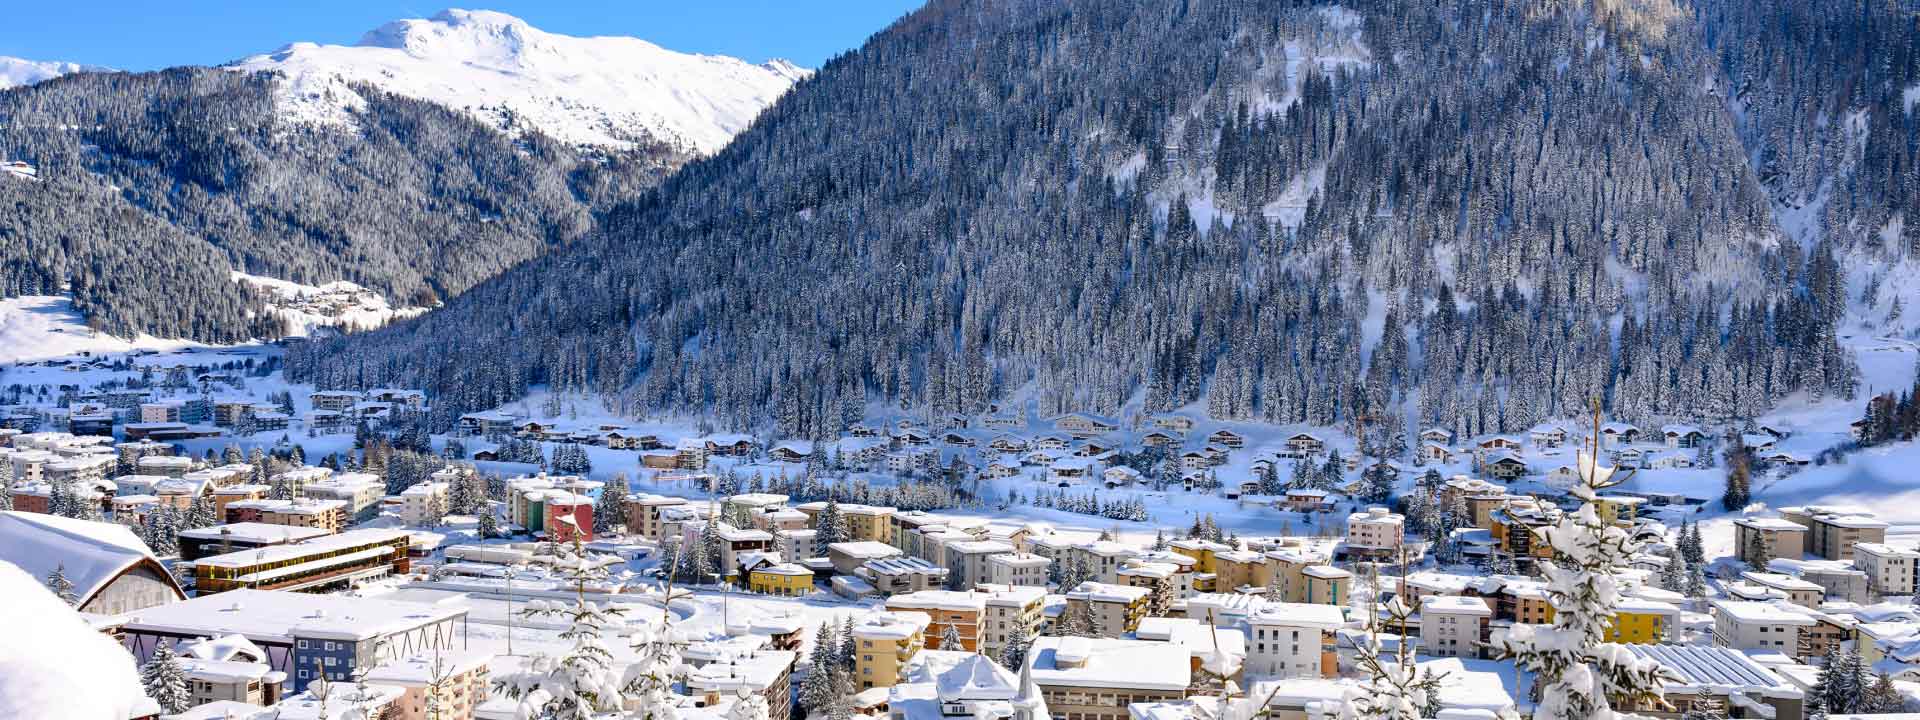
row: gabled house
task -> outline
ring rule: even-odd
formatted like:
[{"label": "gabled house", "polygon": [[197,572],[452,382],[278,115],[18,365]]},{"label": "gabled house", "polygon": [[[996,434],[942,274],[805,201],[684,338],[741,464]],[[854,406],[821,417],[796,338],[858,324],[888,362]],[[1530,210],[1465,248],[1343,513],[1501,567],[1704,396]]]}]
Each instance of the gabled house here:
[{"label": "gabled house", "polygon": [[1208,435],[1208,442],[1218,444],[1234,450],[1245,446],[1245,436],[1228,429],[1220,429]]},{"label": "gabled house", "polygon": [[1031,444],[1024,438],[1010,434],[1003,434],[994,438],[989,444],[989,448],[1002,453],[1018,453],[1027,451]]},{"label": "gabled house", "polygon": [[1527,467],[1524,462],[1510,452],[1504,451],[1498,451],[1489,455],[1484,463],[1484,469],[1487,475],[1501,480],[1512,480],[1524,476],[1527,472]]},{"label": "gabled house", "polygon": [[1182,441],[1180,437],[1167,431],[1155,430],[1149,432],[1142,437],[1142,444],[1147,447],[1168,447],[1176,445]]},{"label": "gabled house", "polygon": [[1054,421],[1054,428],[1070,434],[1077,438],[1087,438],[1116,431],[1119,427],[1118,423],[1109,418],[1086,413],[1074,413],[1058,417]]},{"label": "gabled house", "polygon": [[1448,444],[1452,442],[1454,436],[1451,431],[1441,428],[1435,427],[1422,430],[1418,435],[1419,441],[1443,444]]},{"label": "gabled house", "polygon": [[1456,461],[1456,456],[1452,449],[1445,445],[1438,442],[1428,441],[1423,442],[1418,452],[1421,459],[1430,462],[1445,464],[1450,464]]},{"label": "gabled house", "polygon": [[1559,448],[1568,440],[1567,430],[1557,425],[1548,424],[1536,427],[1529,431],[1529,440],[1534,446],[1542,448]]},{"label": "gabled house", "polygon": [[1325,450],[1325,441],[1313,434],[1303,432],[1290,436],[1286,441],[1287,450],[1300,454],[1296,457],[1319,454]]},{"label": "gabled house", "polygon": [[1610,422],[1602,425],[1600,432],[1603,446],[1609,448],[1619,447],[1637,442],[1640,438],[1641,430],[1630,423]]},{"label": "gabled house", "polygon": [[1662,427],[1662,435],[1666,444],[1670,448],[1694,448],[1706,440],[1707,434],[1694,426],[1679,424],[1670,424]]}]

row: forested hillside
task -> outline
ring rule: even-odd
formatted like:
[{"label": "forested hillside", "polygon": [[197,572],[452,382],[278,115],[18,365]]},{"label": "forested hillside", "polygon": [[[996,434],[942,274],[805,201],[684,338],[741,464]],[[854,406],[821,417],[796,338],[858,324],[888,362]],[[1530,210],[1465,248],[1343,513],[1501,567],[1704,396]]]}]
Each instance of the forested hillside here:
[{"label": "forested hillside", "polygon": [[[1032,389],[1037,411],[1113,411],[1139,396],[1150,411],[1202,400],[1213,417],[1372,426],[1369,441],[1392,444],[1410,423],[1444,423],[1465,434],[1522,429],[1601,397],[1623,419],[1747,417],[1793,392],[1851,394],[1856,368],[1834,336],[1849,299],[1833,246],[1781,232],[1773,175],[1757,171],[1744,139],[1770,120],[1747,118],[1721,94],[1737,64],[1713,44],[1779,21],[1761,8],[1713,13],[1664,1],[1454,0],[1432,4],[1369,0],[1337,6],[1245,0],[960,0],[931,3],[801,84],[719,155],[690,165],[653,192],[617,211],[592,239],[521,266],[421,319],[295,354],[291,372],[327,386],[427,386],[447,413],[501,405],[536,384],[603,394],[621,412],[706,411],[736,429],[773,423],[781,434],[815,436],[836,430],[870,399],[972,413],[1020,388]],[[1859,101],[1912,139],[1915,122],[1883,94]]]},{"label": "forested hillside", "polygon": [[75,74],[0,93],[0,160],[20,160],[37,167],[39,181],[0,176],[0,291],[6,295],[51,294],[67,284],[91,325],[122,336],[139,333],[217,341],[278,336],[279,325],[254,314],[260,305],[249,289],[229,279],[233,270],[310,284],[347,279],[405,303],[426,304],[460,292],[521,260],[581,237],[593,227],[593,213],[652,184],[683,155],[660,148],[587,154],[532,132],[513,138],[443,106],[360,88],[368,103],[353,132],[275,123],[273,76],[204,69],[177,69],[148,74]]}]

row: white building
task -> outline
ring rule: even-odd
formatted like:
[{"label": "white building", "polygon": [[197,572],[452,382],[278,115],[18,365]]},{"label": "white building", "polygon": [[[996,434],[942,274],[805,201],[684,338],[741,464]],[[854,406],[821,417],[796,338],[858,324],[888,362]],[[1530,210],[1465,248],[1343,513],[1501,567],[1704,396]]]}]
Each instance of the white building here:
[{"label": "white building", "polygon": [[1040,555],[1028,553],[1005,553],[987,557],[988,583],[1001,585],[1045,587],[1047,583],[1048,569],[1052,561]]},{"label": "white building", "polygon": [[1391,555],[1399,551],[1404,541],[1405,519],[1403,515],[1392,513],[1385,507],[1370,507],[1366,511],[1353,513],[1349,515],[1346,544],[1348,549],[1356,553],[1377,556]]},{"label": "white building", "polygon": [[950,586],[962,590],[968,589],[977,584],[995,582],[990,561],[992,557],[1013,553],[1015,549],[1007,543],[996,541],[975,541],[950,542],[945,546],[946,556],[943,566],[949,569]]},{"label": "white building", "polygon": [[1871,592],[1876,596],[1895,595],[1914,595],[1916,588],[1916,566],[1920,564],[1920,552],[1893,547],[1882,543],[1864,543],[1855,544],[1854,564],[1868,576]]},{"label": "white building", "polygon": [[1483,599],[1475,597],[1453,596],[1428,596],[1421,600],[1421,644],[1427,654],[1438,657],[1477,657],[1480,653],[1480,645],[1488,639],[1487,632],[1492,610]]},{"label": "white building", "polygon": [[445,482],[428,481],[415,484],[401,492],[403,520],[410,525],[423,526],[437,521],[447,513],[451,485]]},{"label": "white building", "polygon": [[1249,673],[1285,678],[1298,677],[1324,677],[1337,674],[1335,659],[1335,632],[1347,622],[1339,607],[1329,605],[1270,602],[1249,613],[1247,619],[1249,636],[1246,669]]},{"label": "white building", "polygon": [[1791,655],[1796,654],[1802,634],[1808,628],[1818,624],[1815,619],[1782,603],[1736,600],[1720,600],[1712,603],[1712,615],[1714,619],[1714,641],[1716,645],[1741,650],[1775,650]]}]

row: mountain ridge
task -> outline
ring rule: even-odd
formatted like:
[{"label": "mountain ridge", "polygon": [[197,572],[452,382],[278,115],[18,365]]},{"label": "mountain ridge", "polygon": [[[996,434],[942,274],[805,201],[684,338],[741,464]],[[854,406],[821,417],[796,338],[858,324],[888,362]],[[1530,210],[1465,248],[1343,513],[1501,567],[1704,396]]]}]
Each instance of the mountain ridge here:
[{"label": "mountain ridge", "polygon": [[761,109],[810,73],[782,59],[755,64],[727,56],[678,53],[639,38],[619,36],[575,37],[542,31],[518,17],[493,11],[446,9],[430,18],[399,19],[373,28],[351,47],[297,42],[275,51],[242,58],[222,67],[239,72],[280,72],[286,77],[282,108],[292,122],[339,125],[351,123],[351,111],[362,102],[350,85],[363,82],[393,93],[434,101],[463,111],[512,133],[523,121],[566,143],[622,149],[658,142],[693,154],[711,154],[754,119]]}]

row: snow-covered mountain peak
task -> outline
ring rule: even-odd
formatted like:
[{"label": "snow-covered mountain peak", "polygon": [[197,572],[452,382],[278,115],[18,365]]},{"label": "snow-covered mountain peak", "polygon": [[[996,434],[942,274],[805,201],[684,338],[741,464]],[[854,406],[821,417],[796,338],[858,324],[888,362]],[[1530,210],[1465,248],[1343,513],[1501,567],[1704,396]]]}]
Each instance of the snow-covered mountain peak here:
[{"label": "snow-covered mountain peak", "polygon": [[634,37],[576,37],[543,31],[516,17],[493,11],[448,9],[429,18],[396,20],[367,32],[355,46],[296,43],[275,52],[243,59],[229,66],[238,71],[279,71],[286,76],[283,111],[293,121],[348,125],[363,101],[349,85],[363,82],[394,93],[443,103],[505,128],[530,126],[575,144],[626,147],[651,138],[701,153],[715,152],[791,86],[811,72],[779,59],[758,66],[732,57],[678,53]]},{"label": "snow-covered mountain peak", "polygon": [[101,71],[107,69],[69,62],[53,61],[35,61],[12,57],[0,56],[0,90],[17,86],[30,85],[65,74],[87,71]]}]

